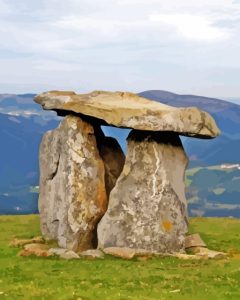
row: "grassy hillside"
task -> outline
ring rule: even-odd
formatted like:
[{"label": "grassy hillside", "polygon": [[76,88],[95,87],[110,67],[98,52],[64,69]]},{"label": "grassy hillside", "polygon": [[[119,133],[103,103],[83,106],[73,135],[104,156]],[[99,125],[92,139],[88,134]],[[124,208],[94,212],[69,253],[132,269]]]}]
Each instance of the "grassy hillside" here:
[{"label": "grassy hillside", "polygon": [[[228,217],[230,216],[240,218],[240,170],[236,168],[230,169],[222,169],[220,165],[214,165],[216,166],[190,168],[186,172],[185,182],[186,184],[186,195],[188,203],[189,215],[194,216],[221,217]],[[13,186],[10,190],[6,190],[5,193],[0,194],[0,214],[24,214],[33,212],[37,213],[38,186],[32,186],[24,185],[22,186]]]},{"label": "grassy hillside", "polygon": [[227,169],[223,169],[219,165],[206,167],[198,167],[186,170],[186,195],[189,206],[189,214],[195,216],[214,216],[225,217],[227,216],[240,217],[240,170],[236,168]]},{"label": "grassy hillside", "polygon": [[159,90],[151,90],[140,93],[141,96],[170,105],[182,107],[196,106],[210,113],[214,118],[221,131],[221,135],[217,139],[208,140],[192,139],[188,138],[184,139],[184,147],[187,154],[190,159],[190,166],[205,166],[224,163],[239,163],[240,135],[239,136],[240,128],[240,106],[236,104],[213,98],[191,95],[181,95]]},{"label": "grassy hillside", "polygon": [[184,261],[172,258],[156,258],[145,261],[128,261],[107,257],[103,260],[89,260],[81,259],[73,261],[66,261],[55,258],[48,258],[20,257],[16,256],[18,249],[8,247],[8,243],[14,236],[21,237],[30,237],[39,235],[39,218],[35,215],[27,216],[0,216],[0,299],[79,299],[107,300],[124,299],[148,300],[155,299],[159,300],[164,299],[240,299],[240,220],[230,219],[196,218],[191,220],[191,232],[199,232],[210,248],[218,250],[227,251],[232,254],[230,258],[221,260],[195,261]]}]

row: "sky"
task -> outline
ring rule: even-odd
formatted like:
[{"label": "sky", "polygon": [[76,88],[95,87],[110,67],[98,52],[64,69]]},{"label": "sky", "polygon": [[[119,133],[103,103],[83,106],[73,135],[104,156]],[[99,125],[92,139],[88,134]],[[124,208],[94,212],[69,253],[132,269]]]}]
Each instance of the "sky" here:
[{"label": "sky", "polygon": [[38,93],[49,90],[73,90],[84,93],[94,90],[118,90],[136,92],[155,89],[170,91],[183,94],[195,94],[216,97],[233,97],[240,98],[240,0],[98,0],[0,0],[0,93]]}]

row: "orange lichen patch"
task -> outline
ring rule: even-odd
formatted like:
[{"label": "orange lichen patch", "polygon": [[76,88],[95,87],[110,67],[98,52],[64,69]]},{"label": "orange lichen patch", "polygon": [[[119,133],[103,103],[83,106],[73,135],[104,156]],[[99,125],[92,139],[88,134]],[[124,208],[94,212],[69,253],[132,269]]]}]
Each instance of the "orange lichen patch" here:
[{"label": "orange lichen patch", "polygon": [[162,225],[165,231],[167,231],[167,232],[171,231],[172,227],[172,223],[171,222],[167,220],[163,220]]},{"label": "orange lichen patch", "polygon": [[25,245],[23,250],[21,250],[18,254],[18,256],[28,256],[32,255],[40,257],[45,257],[54,256],[52,255],[54,254],[49,252],[50,246],[45,244],[44,244],[32,243],[34,244],[29,244]]},{"label": "orange lichen patch", "polygon": [[232,258],[238,260],[240,260],[240,253],[236,254],[232,254],[231,257]]}]

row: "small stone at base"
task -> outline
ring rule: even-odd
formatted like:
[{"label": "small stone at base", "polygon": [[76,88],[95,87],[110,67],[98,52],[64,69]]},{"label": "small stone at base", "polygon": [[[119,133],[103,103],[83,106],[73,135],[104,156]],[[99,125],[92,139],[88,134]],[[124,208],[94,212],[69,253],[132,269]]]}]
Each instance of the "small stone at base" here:
[{"label": "small stone at base", "polygon": [[24,246],[24,249],[19,252],[18,255],[21,256],[28,256],[33,255],[41,257],[46,257],[53,256],[53,254],[49,252],[49,246],[45,244],[31,243],[33,244],[28,244]]},{"label": "small stone at base", "polygon": [[49,252],[55,255],[59,256],[64,253],[68,251],[67,249],[63,248],[51,248],[50,250],[49,248]]},{"label": "small stone at base", "polygon": [[205,247],[191,247],[193,248],[189,248],[188,251],[200,257],[204,258],[223,258],[227,256],[227,254],[222,252],[214,251],[216,250],[211,250]]},{"label": "small stone at base", "polygon": [[99,258],[103,259],[104,257],[104,253],[101,251],[97,249],[90,249],[79,253],[80,256],[82,256],[90,258]]},{"label": "small stone at base", "polygon": [[59,255],[59,257],[67,260],[74,259],[78,259],[79,257],[79,255],[73,251],[71,250],[69,250]]},{"label": "small stone at base", "polygon": [[104,248],[103,251],[106,254],[112,255],[118,257],[120,257],[126,259],[132,259],[134,256],[136,252],[135,249],[133,249],[125,247],[107,247],[109,248]]}]

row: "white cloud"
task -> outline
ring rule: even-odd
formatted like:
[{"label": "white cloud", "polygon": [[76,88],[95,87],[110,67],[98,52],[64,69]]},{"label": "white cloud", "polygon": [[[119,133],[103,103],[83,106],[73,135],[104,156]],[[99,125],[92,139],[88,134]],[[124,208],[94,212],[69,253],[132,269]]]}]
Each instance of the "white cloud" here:
[{"label": "white cloud", "polygon": [[[4,92],[4,86],[8,88],[19,86],[30,89],[39,90],[46,87],[77,89],[81,86],[85,90],[97,88],[139,90],[150,88],[157,88],[177,90],[189,88],[189,93],[192,86],[199,84],[199,77],[195,74],[199,73],[202,87],[209,85],[209,75],[214,69],[219,68],[229,76],[234,76],[233,68],[240,68],[240,62],[238,58],[240,46],[239,36],[240,30],[240,3],[234,3],[230,0],[170,0],[166,1],[154,0],[45,0],[38,1],[26,0],[0,0],[0,58],[1,66],[0,73],[1,91]],[[214,85],[217,91],[218,81],[223,85],[220,74],[214,72]]]},{"label": "white cloud", "polygon": [[10,13],[11,11],[8,5],[5,1],[1,0],[0,1],[0,15],[2,15]]},{"label": "white cloud", "polygon": [[49,72],[53,71],[57,71],[66,72],[64,71],[72,72],[80,69],[80,67],[79,65],[75,65],[70,63],[66,63],[58,61],[45,59],[46,60],[37,60],[32,63],[32,65],[35,70],[44,71],[49,71]]},{"label": "white cloud", "polygon": [[229,30],[225,28],[217,27],[208,17],[199,15],[179,14],[154,14],[149,17],[150,21],[155,22],[159,22],[164,25],[168,25],[172,26],[183,36],[192,40],[209,41],[221,40],[226,38],[230,36]]}]

